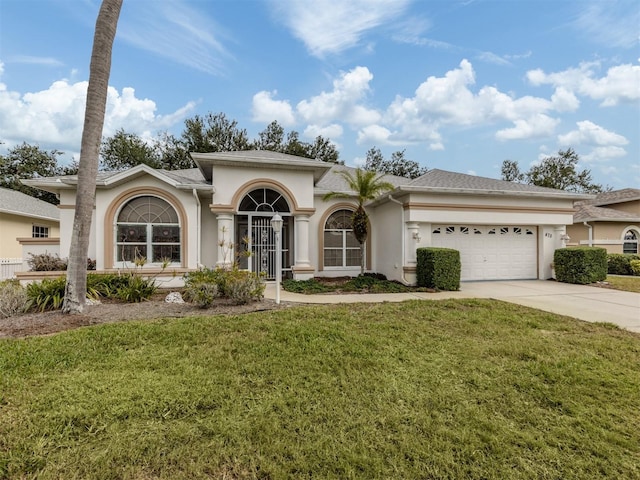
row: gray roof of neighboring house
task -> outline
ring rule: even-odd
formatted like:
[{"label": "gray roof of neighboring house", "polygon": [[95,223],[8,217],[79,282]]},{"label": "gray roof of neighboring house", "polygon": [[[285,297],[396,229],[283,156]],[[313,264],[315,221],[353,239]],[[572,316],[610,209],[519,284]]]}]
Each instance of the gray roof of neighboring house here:
[{"label": "gray roof of neighboring house", "polygon": [[38,199],[18,191],[4,188],[0,188],[0,212],[40,219],[44,219],[58,221],[60,216],[58,208],[54,205]]},{"label": "gray roof of neighboring house", "polygon": [[618,221],[631,223],[640,222],[640,215],[630,213],[611,208],[605,208],[592,205],[580,205],[574,216],[574,223],[579,223],[593,221]]},{"label": "gray roof of neighboring house", "polygon": [[579,202],[575,205],[597,205],[595,206],[607,205],[632,201],[640,199],[640,189],[630,188],[626,188],[618,190],[605,192],[598,194],[595,198]]}]

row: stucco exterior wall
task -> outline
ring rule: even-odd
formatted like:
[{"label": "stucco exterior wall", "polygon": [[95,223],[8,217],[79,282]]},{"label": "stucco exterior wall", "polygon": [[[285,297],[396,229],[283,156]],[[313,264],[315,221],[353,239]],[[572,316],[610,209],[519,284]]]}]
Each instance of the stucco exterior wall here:
[{"label": "stucco exterior wall", "polygon": [[[634,225],[621,222],[588,222],[592,227],[592,243],[594,247],[598,247],[605,248],[608,253],[623,253],[623,235],[630,228],[640,232],[640,225]],[[567,226],[567,232],[571,239],[569,245],[574,246],[582,245],[585,246],[589,244],[589,229],[581,223]]]},{"label": "stucco exterior wall", "polygon": [[640,216],[640,200],[636,200],[629,202],[624,202],[608,205],[607,208],[609,208]]},{"label": "stucco exterior wall", "polygon": [[22,258],[22,247],[17,239],[20,238],[32,238],[32,226],[36,225],[49,228],[49,238],[57,238],[60,234],[59,224],[53,221],[3,213],[0,213],[0,258]]},{"label": "stucco exterior wall", "polygon": [[386,275],[389,280],[404,282],[404,274],[405,260],[402,253],[408,250],[415,249],[415,245],[403,245],[403,230],[407,227],[403,222],[403,206],[392,202],[388,202],[378,206],[371,211],[370,215],[373,255],[372,271]]}]

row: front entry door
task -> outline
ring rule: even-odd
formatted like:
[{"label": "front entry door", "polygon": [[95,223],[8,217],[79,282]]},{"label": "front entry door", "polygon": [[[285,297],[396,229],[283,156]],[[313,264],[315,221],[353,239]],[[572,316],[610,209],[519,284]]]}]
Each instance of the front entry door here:
[{"label": "front entry door", "polygon": [[[237,244],[245,244],[247,249],[250,253],[250,257],[241,256],[240,266],[264,275],[266,280],[274,280],[276,275],[276,242],[275,233],[271,225],[271,216],[261,215],[248,215],[244,221],[241,217],[238,222],[238,234],[243,237],[238,239]],[[291,217],[283,216],[283,227],[281,237],[283,278],[286,278],[286,273],[291,267],[289,256],[289,221]]]}]

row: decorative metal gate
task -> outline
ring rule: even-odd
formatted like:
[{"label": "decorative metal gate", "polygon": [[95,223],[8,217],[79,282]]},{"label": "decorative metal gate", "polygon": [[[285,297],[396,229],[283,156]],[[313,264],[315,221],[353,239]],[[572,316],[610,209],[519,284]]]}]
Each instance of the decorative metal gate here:
[{"label": "decorative metal gate", "polygon": [[[266,280],[274,280],[276,275],[276,240],[275,233],[271,225],[271,216],[258,216],[250,215],[251,230],[250,245],[251,256],[249,257],[250,269],[255,272],[259,272],[265,275]],[[281,234],[282,263],[283,271],[290,268],[288,252],[288,230],[286,222]]]}]

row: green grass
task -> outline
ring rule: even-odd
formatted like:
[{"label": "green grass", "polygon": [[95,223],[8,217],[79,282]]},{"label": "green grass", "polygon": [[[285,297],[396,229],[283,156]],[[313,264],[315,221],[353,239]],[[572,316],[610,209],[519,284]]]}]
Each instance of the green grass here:
[{"label": "green grass", "polygon": [[626,291],[640,293],[640,276],[608,276],[606,280],[612,288]]},{"label": "green grass", "polygon": [[640,478],[640,336],[607,325],[589,324],[522,307],[490,300],[449,300],[395,303],[300,307],[240,316],[178,319],[95,326],[48,337],[0,341],[0,478],[121,479],[261,478],[406,479],[422,478],[533,479]]}]

